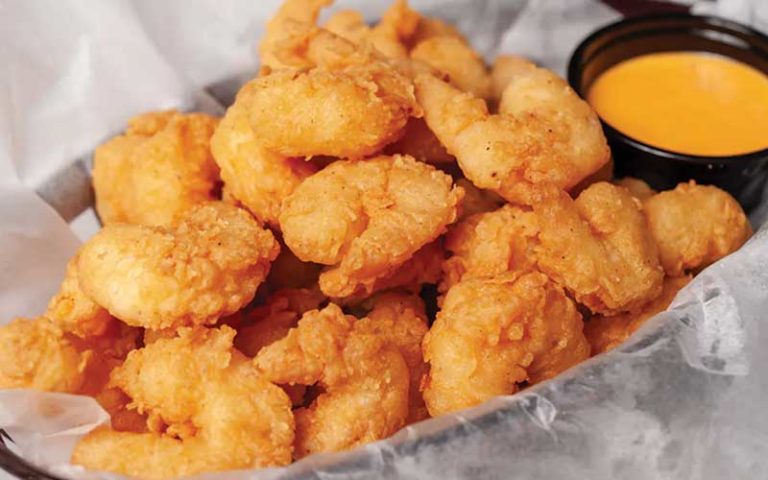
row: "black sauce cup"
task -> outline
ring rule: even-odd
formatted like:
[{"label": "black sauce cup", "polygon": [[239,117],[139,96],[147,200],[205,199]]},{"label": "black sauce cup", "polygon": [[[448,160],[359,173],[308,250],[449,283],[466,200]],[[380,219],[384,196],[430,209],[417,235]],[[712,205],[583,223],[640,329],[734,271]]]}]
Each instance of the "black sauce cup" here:
[{"label": "black sauce cup", "polygon": [[[629,58],[656,52],[681,51],[709,52],[729,57],[747,64],[768,75],[768,37],[754,29],[735,22],[716,17],[680,13],[629,18],[606,26],[594,32],[581,42],[572,55],[568,69],[568,81],[577,93],[585,98],[590,87],[599,75],[614,65]],[[625,134],[603,121],[603,127],[612,151],[616,177],[632,176],[643,179],[658,191],[673,188],[676,184],[692,179],[703,184],[712,184],[730,192],[747,211],[759,204],[768,176],[768,148],[745,154],[729,156],[703,156],[680,153],[649,145]]]}]

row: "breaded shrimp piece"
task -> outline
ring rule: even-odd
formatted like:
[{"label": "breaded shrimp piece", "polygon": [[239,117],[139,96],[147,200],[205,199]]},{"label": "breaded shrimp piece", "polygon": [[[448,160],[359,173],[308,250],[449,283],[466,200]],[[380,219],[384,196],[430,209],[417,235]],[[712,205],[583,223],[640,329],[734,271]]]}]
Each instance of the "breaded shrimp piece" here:
[{"label": "breaded shrimp piece", "polygon": [[543,69],[536,69],[526,74],[518,75],[505,91],[499,115],[491,115],[484,101],[460,90],[441,80],[429,75],[419,75],[415,81],[418,101],[424,111],[424,117],[428,126],[450,153],[455,156],[465,176],[477,187],[492,190],[512,203],[529,204],[543,191],[553,193],[561,189],[570,189],[609,161],[610,153],[597,116],[558,76]]},{"label": "breaded shrimp piece", "polygon": [[309,157],[323,155],[347,158],[361,158],[372,154],[400,138],[409,117],[421,115],[415,100],[413,84],[409,78],[388,64],[379,61],[333,70],[319,68],[303,71],[280,71],[256,79],[250,84],[247,107],[250,126],[258,142],[269,151],[288,157]]},{"label": "breaded shrimp piece", "polygon": [[482,190],[474,186],[470,181],[465,178],[461,178],[456,181],[456,185],[464,189],[465,195],[461,205],[461,211],[459,219],[462,220],[475,214],[493,211],[501,207],[506,203],[503,199],[493,192],[488,190]]},{"label": "breaded shrimp piece", "polygon": [[239,329],[234,341],[235,347],[248,357],[254,357],[264,347],[286,336],[291,328],[296,327],[300,318],[305,312],[319,308],[327,299],[316,286],[314,288],[298,289],[287,289],[276,292],[269,297],[264,305],[256,308],[246,314],[245,326]]},{"label": "breaded shrimp piece", "polygon": [[329,297],[343,297],[351,295],[361,288],[371,291],[376,281],[392,274],[420,248],[436,239],[445,231],[446,226],[455,220],[463,192],[460,188],[453,188],[451,177],[410,157],[396,155],[391,157],[382,156],[362,161],[338,161],[304,181],[284,203],[280,223],[286,245],[302,260],[331,266],[320,275],[320,288]]},{"label": "breaded shrimp piece", "polygon": [[178,338],[162,339],[130,354],[123,365],[112,373],[111,382],[129,396],[139,412],[147,412],[164,432],[139,433],[119,432],[108,429],[99,429],[85,436],[74,448],[72,463],[94,470],[106,471],[148,479],[163,479],[212,471],[284,465],[290,462],[294,432],[294,423],[290,401],[282,390],[265,379],[250,362],[231,346],[235,331],[226,326],[218,329],[180,329]]},{"label": "breaded shrimp piece", "polygon": [[262,68],[273,69],[292,67],[307,67],[300,55],[288,56],[284,55],[287,45],[297,43],[297,38],[310,31],[315,27],[321,9],[332,4],[334,0],[284,0],[274,17],[267,22],[264,36],[261,41],[258,49]]},{"label": "breaded shrimp piece", "polygon": [[359,12],[352,10],[342,10],[333,14],[324,25],[325,29],[357,45],[370,46],[385,56],[391,58],[404,58],[408,56],[408,49],[402,42],[413,35],[417,27],[420,17],[418,13],[410,9],[405,0],[395,0],[382,17],[380,23],[370,28],[364,18]]},{"label": "breaded shrimp piece", "polygon": [[55,322],[65,331],[83,338],[104,334],[116,320],[111,316],[107,310],[97,304],[80,289],[77,268],[78,257],[76,256],[68,262],[64,279],[57,294],[49,302],[45,316]]},{"label": "breaded shrimp piece", "polygon": [[422,61],[448,76],[450,83],[462,91],[467,92],[478,98],[488,99],[492,97],[492,83],[490,75],[481,56],[476,52],[465,42],[458,38],[451,36],[436,36],[423,41],[416,45],[410,53],[411,58]]},{"label": "breaded shrimp piece", "polygon": [[154,227],[127,225],[108,225],[80,248],[78,264],[78,276],[80,287],[90,298],[127,324],[151,329],[212,324],[222,317],[236,312],[253,298],[256,289],[266,276],[270,263],[278,254],[279,246],[270,232],[262,227],[245,211],[222,202],[213,202],[192,208],[183,220],[173,227]]},{"label": "breaded shrimp piece", "polygon": [[301,159],[291,158],[269,151],[259,142],[252,129],[248,120],[252,94],[256,86],[252,80],[244,86],[238,93],[235,103],[229,108],[211,140],[211,149],[216,162],[221,170],[221,177],[224,182],[226,193],[238,201],[258,219],[273,226],[277,225],[282,201],[307,177],[318,169],[312,164]]},{"label": "breaded shrimp piece", "polygon": [[648,320],[657,314],[667,309],[679,291],[691,281],[690,275],[685,277],[666,278],[661,295],[643,306],[637,313],[626,313],[614,316],[593,316],[587,323],[584,329],[585,335],[590,344],[592,355],[596,355],[612,349],[624,342]]},{"label": "breaded shrimp piece", "polygon": [[172,110],[161,112],[150,112],[131,119],[126,133],[114,138],[97,148],[94,154],[93,183],[96,197],[96,209],[104,225],[115,223],[126,223],[150,225],[165,225],[194,205],[214,199],[219,180],[219,173],[210,151],[210,139],[218,123],[218,119],[201,113],[182,114]]},{"label": "breaded shrimp piece", "polygon": [[497,103],[501,100],[503,92],[516,76],[527,72],[536,67],[534,63],[523,57],[515,55],[498,55],[495,59],[491,69],[492,97]]},{"label": "breaded shrimp piece", "polygon": [[439,291],[444,294],[455,284],[464,279],[498,275],[505,272],[517,270],[522,271],[536,269],[536,260],[534,248],[538,245],[538,223],[533,213],[511,205],[507,205],[497,210],[470,216],[451,228],[445,238],[445,247],[450,256],[442,265],[444,275],[439,286]]},{"label": "breaded shrimp piece", "polygon": [[610,315],[635,310],[660,294],[664,276],[659,260],[658,251],[638,201],[625,189],[606,182],[599,182],[587,188],[575,201],[562,191],[533,205],[539,228],[539,245],[536,250],[538,268],[572,293],[576,300],[589,308],[592,312]]},{"label": "breaded shrimp piece", "polygon": [[456,159],[445,150],[445,148],[431,131],[422,118],[411,117],[406,125],[403,136],[397,141],[387,146],[384,150],[386,154],[399,154],[408,155],[413,157],[420,161],[436,165],[454,163]]},{"label": "breaded shrimp piece", "polygon": [[420,385],[428,370],[423,358],[421,344],[424,336],[428,330],[428,321],[425,311],[424,302],[416,295],[394,291],[390,291],[375,296],[363,305],[371,308],[365,317],[354,327],[360,331],[388,337],[391,342],[398,347],[409,370],[410,383],[409,390],[409,412],[406,423],[410,424],[429,417],[423,397],[420,391]]},{"label": "breaded shrimp piece", "polygon": [[512,272],[493,277],[484,277],[463,281],[450,289],[435,322],[423,340],[424,359],[429,363],[429,373],[422,385],[424,398],[430,414],[435,416],[474,406],[495,396],[515,393],[523,381],[537,382],[549,378],[589,357],[589,346],[582,332],[583,327],[581,317],[572,301],[545,274]]},{"label": "breaded shrimp piece", "polygon": [[744,211],[736,200],[728,193],[714,186],[698,185],[694,181],[679,184],[675,189],[657,194],[645,201],[644,208],[652,235],[658,245],[662,264],[668,276],[678,276],[687,272],[698,271],[741,247],[751,236],[752,230]]},{"label": "breaded shrimp piece", "polygon": [[258,368],[272,381],[278,383],[312,385],[317,382],[325,389],[308,408],[296,411],[296,432],[295,459],[314,453],[344,450],[389,436],[405,425],[409,404],[409,372],[399,348],[391,343],[388,337],[362,330],[357,319],[343,314],[338,306],[331,304],[322,310],[307,312],[296,327],[284,338],[262,349],[254,361]]},{"label": "breaded shrimp piece", "polygon": [[79,350],[57,324],[44,317],[35,319],[17,318],[6,325],[0,326],[0,389],[25,388],[52,392],[77,393],[85,381],[85,374],[92,352]]},{"label": "breaded shrimp piece", "polygon": [[642,180],[631,177],[626,177],[613,181],[614,184],[625,188],[636,198],[642,202],[644,202],[654,196],[657,192],[650,187],[647,183]]}]

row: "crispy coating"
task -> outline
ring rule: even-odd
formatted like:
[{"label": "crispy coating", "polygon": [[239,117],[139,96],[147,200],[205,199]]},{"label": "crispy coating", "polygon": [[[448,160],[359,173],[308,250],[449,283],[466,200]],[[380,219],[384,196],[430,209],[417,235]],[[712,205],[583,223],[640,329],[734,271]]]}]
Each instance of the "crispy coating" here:
[{"label": "crispy coating", "polygon": [[491,69],[492,97],[496,102],[500,102],[504,91],[517,75],[524,74],[535,68],[535,64],[529,60],[523,57],[514,55],[498,55],[495,59]]},{"label": "crispy coating", "polygon": [[498,210],[472,215],[451,228],[445,238],[445,248],[451,255],[443,264],[443,277],[439,286],[439,291],[444,294],[454,285],[463,279],[498,275],[505,272],[517,270],[522,271],[536,269],[536,260],[534,248],[538,243],[538,224],[534,213],[511,205],[506,205]]},{"label": "crispy coating", "polygon": [[428,330],[428,321],[425,311],[424,302],[416,295],[395,291],[390,291],[375,296],[366,302],[370,309],[365,318],[361,319],[355,328],[360,331],[387,337],[399,349],[408,368],[410,376],[408,417],[406,423],[411,424],[429,417],[420,388],[421,381],[426,375],[428,369],[423,357],[421,345],[424,336]]},{"label": "crispy coating", "polygon": [[92,352],[79,350],[57,324],[44,317],[35,319],[17,318],[6,325],[0,326],[0,389],[27,388],[44,391],[71,393],[78,392],[85,381],[85,374]]},{"label": "crispy coating", "polygon": [[317,284],[322,266],[318,264],[300,261],[291,250],[281,243],[280,248],[280,253],[272,264],[268,275],[265,284],[267,291],[273,293],[281,290],[290,289],[300,289],[311,288]]},{"label": "crispy coating", "polygon": [[531,204],[542,191],[552,192],[573,187],[608,162],[610,154],[597,116],[586,103],[577,96],[564,81],[551,72],[538,68],[519,76],[506,88],[499,115],[490,115],[484,101],[460,90],[441,80],[429,75],[419,75],[416,79],[417,98],[424,111],[426,123],[450,153],[456,156],[458,163],[466,177],[479,188],[493,190],[512,203]]},{"label": "crispy coating", "polygon": [[363,288],[370,291],[377,280],[391,275],[419,249],[442,234],[446,226],[455,220],[463,191],[453,187],[449,176],[410,157],[396,155],[391,157],[382,156],[362,161],[337,161],[303,182],[284,203],[280,223],[286,245],[302,260],[332,266],[320,275],[320,289],[330,297],[346,297]]},{"label": "crispy coating", "polygon": [[644,202],[654,196],[657,192],[650,187],[647,183],[642,180],[630,177],[625,177],[612,182],[617,185],[625,188],[636,198],[642,202]]},{"label": "crispy coating", "polygon": [[407,121],[411,115],[420,115],[411,80],[385,62],[373,62],[334,70],[319,68],[304,71],[279,71],[252,81],[248,105],[250,126],[256,138],[267,150],[289,157],[309,157],[320,155],[349,158],[360,158],[374,153],[401,137]]},{"label": "crispy coating", "polygon": [[239,329],[233,343],[237,349],[248,357],[254,357],[264,347],[286,336],[291,328],[295,328],[301,317],[305,312],[319,308],[327,299],[316,286],[314,288],[296,289],[287,289],[276,292],[269,297],[264,305],[256,308],[246,314],[245,326]]},{"label": "crispy coating", "polygon": [[370,46],[385,56],[391,58],[405,58],[408,54],[408,48],[402,43],[413,35],[417,27],[420,17],[418,13],[410,9],[405,0],[395,0],[383,15],[380,22],[373,27],[369,27],[360,13],[353,10],[342,10],[333,14],[324,25],[325,29],[357,45]]},{"label": "crispy coating", "polygon": [[259,46],[259,52],[262,68],[273,69],[292,67],[306,67],[300,55],[287,55],[285,50],[290,50],[291,46],[296,43],[298,38],[313,28],[316,24],[321,9],[332,4],[333,0],[284,0],[272,19],[267,22],[264,35]]},{"label": "crispy coating", "polygon": [[467,92],[478,98],[488,99],[492,97],[492,79],[481,56],[476,52],[463,40],[452,36],[436,36],[420,42],[410,53],[411,58],[422,61],[448,76],[450,83],[462,91]]},{"label": "crispy coating", "polygon": [[740,248],[752,234],[752,230],[744,211],[736,200],[726,192],[714,186],[698,185],[692,181],[679,184],[675,189],[657,194],[645,201],[644,208],[653,237],[658,245],[662,264],[668,276],[679,276],[686,272],[697,271],[705,267]]},{"label": "crispy coating", "polygon": [[436,165],[445,164],[451,164],[455,162],[455,157],[449,154],[437,138],[431,131],[423,119],[413,117],[408,120],[403,136],[397,141],[389,145],[385,149],[385,153],[393,155],[398,154],[408,155],[413,157],[420,161]]},{"label": "crispy coating", "polygon": [[116,137],[97,148],[94,154],[93,183],[96,197],[96,208],[102,222],[106,225],[116,223],[127,223],[149,225],[166,225],[192,206],[215,198],[215,191],[219,182],[219,173],[210,151],[210,139],[218,123],[218,119],[207,115],[198,113],[184,114],[172,111],[152,112],[132,118],[125,134]]},{"label": "crispy coating", "polygon": [[354,317],[345,315],[338,306],[331,304],[322,310],[307,312],[296,327],[284,338],[262,349],[254,362],[273,382],[291,384],[314,385],[317,381],[324,390],[307,409],[296,410],[296,434],[295,457],[300,458],[312,453],[342,450],[387,437],[406,424],[409,404],[409,370],[399,348],[383,335],[366,331]]},{"label": "crispy coating", "polygon": [[526,380],[534,383],[549,378],[589,357],[589,346],[582,332],[583,326],[581,317],[573,303],[562,290],[541,273],[528,273],[512,272],[493,277],[485,277],[462,281],[449,290],[442,309],[423,342],[424,357],[431,367],[422,387],[425,401],[430,414],[436,416],[476,405],[498,395],[512,394],[518,390],[518,384]]},{"label": "crispy coating", "polygon": [[538,268],[572,293],[576,299],[595,313],[612,314],[635,310],[661,293],[664,274],[659,262],[659,253],[637,200],[625,189],[606,182],[600,182],[590,186],[574,201],[564,192],[533,205],[539,224],[539,246],[536,253]]},{"label": "crispy coating", "polygon": [[78,264],[78,280],[84,292],[113,315],[129,325],[155,329],[193,325],[213,324],[221,317],[234,313],[250,301],[269,270],[269,264],[278,254],[279,246],[270,232],[264,229],[244,211],[222,202],[213,202],[192,208],[183,220],[172,228],[123,225],[106,226],[80,249]]},{"label": "crispy coating", "polygon": [[68,262],[64,279],[57,294],[49,302],[45,316],[59,325],[63,331],[74,334],[82,338],[103,335],[116,320],[111,316],[107,310],[97,304],[80,289],[77,268],[78,257],[76,256]]},{"label": "crispy coating", "polygon": [[690,282],[691,276],[684,276],[675,278],[665,277],[662,293],[658,297],[644,305],[640,310],[634,313],[628,313],[612,316],[593,316],[587,323],[584,330],[585,335],[590,344],[592,355],[596,355],[612,349],[624,342],[648,320],[657,314],[667,309],[679,291]]},{"label": "crispy coating", "polygon": [[493,192],[488,190],[482,190],[474,186],[470,181],[465,178],[461,178],[456,181],[456,185],[460,186],[464,190],[465,195],[461,205],[461,212],[459,218],[461,220],[478,213],[489,212],[497,209],[506,203],[503,199]]},{"label": "crispy coating", "polygon": [[116,432],[108,429],[97,430],[83,438],[75,447],[72,462],[90,469],[107,471],[149,479],[161,479],[219,470],[283,465],[290,462],[293,439],[294,422],[289,398],[280,388],[267,381],[244,356],[232,348],[233,330],[228,327],[209,329],[198,327],[194,329],[180,329],[178,338],[162,339],[129,355],[124,364],[112,373],[111,382],[128,395],[139,412],[147,412],[153,420],[156,430],[149,433]]},{"label": "crispy coating", "polygon": [[229,108],[211,140],[211,149],[216,162],[220,168],[226,194],[241,203],[258,219],[273,226],[277,225],[282,201],[307,177],[318,170],[313,164],[302,159],[290,158],[267,150],[255,136],[248,119],[252,103],[253,92],[257,88],[253,80],[239,91],[235,103]]}]

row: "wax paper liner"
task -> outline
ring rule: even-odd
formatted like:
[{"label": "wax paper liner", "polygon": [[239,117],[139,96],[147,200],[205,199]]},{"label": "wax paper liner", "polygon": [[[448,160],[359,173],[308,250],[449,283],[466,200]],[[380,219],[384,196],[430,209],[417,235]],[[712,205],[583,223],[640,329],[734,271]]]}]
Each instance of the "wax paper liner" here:
[{"label": "wax paper liner", "polygon": [[[768,478],[768,348],[768,332],[768,230],[765,226],[741,250],[705,270],[679,294],[670,310],[652,319],[626,344],[516,395],[497,398],[475,408],[410,426],[391,438],[349,452],[313,456],[282,469],[205,474],[199,478],[265,479],[280,478],[498,478],[685,479]],[[62,278],[65,264],[80,242],[97,229],[88,182],[88,157],[96,143],[120,130],[129,116],[144,110],[173,107],[219,113],[245,78],[257,69],[254,45],[277,2],[195,0],[90,2],[38,0],[31,2],[0,2],[0,248],[0,322],[41,312]],[[594,0],[489,1],[413,0],[418,9],[457,22],[486,56],[503,51],[523,53],[560,72],[574,44],[590,30],[619,16]],[[0,426],[13,439],[8,448],[54,475],[75,478],[122,478],[67,465],[71,448],[82,434],[108,421],[108,416],[88,397],[17,390],[0,391]],[[760,1],[728,0],[695,6],[700,11],[731,14],[758,27],[767,25],[768,13]],[[341,1],[345,7],[362,8],[367,18],[374,20],[387,2]],[[766,201],[752,216],[753,224],[760,225],[768,210]]]}]

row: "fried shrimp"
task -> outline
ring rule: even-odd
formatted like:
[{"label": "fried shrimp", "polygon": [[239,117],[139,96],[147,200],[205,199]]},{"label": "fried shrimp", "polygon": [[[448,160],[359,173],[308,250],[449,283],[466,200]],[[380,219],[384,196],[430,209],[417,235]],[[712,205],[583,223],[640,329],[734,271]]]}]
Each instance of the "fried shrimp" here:
[{"label": "fried shrimp", "polygon": [[464,189],[465,195],[461,205],[460,219],[464,219],[475,214],[480,213],[493,211],[503,206],[506,202],[494,192],[486,190],[482,190],[476,187],[469,181],[465,178],[461,178],[456,181],[456,184]]},{"label": "fried shrimp", "polygon": [[405,425],[409,406],[409,369],[398,347],[385,336],[365,331],[355,317],[344,315],[338,306],[331,304],[325,308],[307,312],[296,327],[284,338],[262,349],[254,361],[258,368],[272,381],[277,383],[311,385],[318,383],[324,390],[307,409],[296,410],[296,433],[295,458],[301,458],[312,453],[344,450],[389,436]]},{"label": "fried shrimp", "polygon": [[499,55],[496,58],[491,69],[492,93],[492,97],[496,102],[500,102],[502,97],[503,92],[516,76],[530,71],[536,67],[534,63],[529,60],[519,56],[511,55]]},{"label": "fried shrimp", "polygon": [[334,13],[324,25],[325,29],[357,45],[370,46],[385,56],[391,58],[405,58],[408,54],[408,49],[403,43],[414,34],[420,18],[419,14],[409,8],[405,0],[396,0],[384,14],[380,22],[373,27],[369,27],[360,13],[353,10],[344,10]]},{"label": "fried shrimp", "polygon": [[584,330],[585,335],[590,344],[592,355],[596,355],[612,349],[621,344],[643,325],[650,318],[667,309],[679,291],[690,282],[691,277],[685,276],[674,278],[666,278],[661,295],[643,306],[640,310],[634,313],[628,313],[612,316],[593,316],[587,323]]},{"label": "fried shrimp", "polygon": [[752,230],[744,211],[735,199],[725,191],[713,186],[698,185],[694,181],[679,184],[675,189],[655,195],[645,201],[644,208],[653,237],[658,245],[662,264],[668,276],[679,276],[685,273],[699,270],[740,248],[752,234]]},{"label": "fried shrimp", "polygon": [[290,329],[296,327],[300,318],[305,312],[319,308],[321,304],[326,301],[326,297],[316,287],[304,289],[287,289],[276,292],[269,297],[264,305],[256,308],[246,314],[245,325],[239,329],[234,341],[235,347],[248,357],[253,357],[264,347],[286,336]]},{"label": "fried shrimp", "polygon": [[107,310],[93,302],[80,288],[77,270],[77,256],[68,262],[65,277],[58,292],[49,303],[45,316],[57,323],[64,331],[74,334],[82,338],[102,335],[116,321]]},{"label": "fried shrimp", "polygon": [[181,328],[177,338],[160,340],[130,354],[124,364],[112,373],[111,383],[125,392],[138,410],[149,414],[154,431],[147,433],[117,432],[110,429],[99,429],[85,436],[75,447],[71,462],[90,469],[106,471],[148,479],[164,479],[210,471],[283,465],[291,462],[294,422],[289,398],[282,390],[265,379],[246,358],[232,348],[233,330],[227,327],[208,329],[198,327],[193,329]]},{"label": "fried shrimp", "polygon": [[365,318],[361,319],[355,327],[359,331],[387,337],[400,351],[409,370],[410,383],[409,390],[409,402],[407,424],[413,423],[429,417],[423,397],[420,391],[420,385],[427,372],[427,366],[424,361],[421,346],[422,340],[428,329],[428,321],[425,311],[424,303],[418,296],[394,291],[378,294],[364,303],[364,307],[371,307]]},{"label": "fried shrimp", "polygon": [[362,161],[338,161],[304,181],[284,203],[280,223],[286,245],[302,260],[331,266],[320,275],[320,289],[330,297],[343,297],[354,294],[361,288],[370,291],[377,280],[391,275],[419,249],[442,234],[448,224],[455,220],[463,192],[460,188],[452,188],[452,181],[449,176],[410,157],[396,155],[391,157],[382,156]]},{"label": "fried shrimp", "polygon": [[34,319],[18,318],[5,325],[0,327],[0,389],[27,388],[44,391],[71,393],[78,392],[85,381],[85,374],[92,352],[79,350],[56,323],[44,317]]},{"label": "fried shrimp", "polygon": [[574,304],[562,290],[541,273],[528,273],[512,272],[493,277],[485,277],[463,281],[450,289],[435,322],[423,341],[424,358],[429,364],[429,373],[423,384],[423,393],[430,415],[436,416],[476,405],[495,396],[512,394],[518,390],[518,384],[525,381],[535,383],[551,377],[589,357],[589,346],[582,332],[583,327],[581,317]]},{"label": "fried shrimp", "polygon": [[218,123],[218,119],[201,113],[183,114],[174,111],[146,113],[131,119],[126,133],[116,137],[97,148],[94,155],[93,184],[96,197],[96,208],[103,224],[126,223],[152,225],[165,225],[194,205],[214,199],[219,180],[218,169],[210,152],[210,139]]},{"label": "fried shrimp", "polygon": [[243,210],[221,202],[213,202],[193,208],[181,222],[171,228],[124,225],[107,226],[81,247],[78,263],[78,277],[80,286],[86,294],[116,317],[130,325],[154,329],[215,323],[220,317],[234,313],[250,301],[269,270],[269,263],[277,256],[279,247],[271,233],[264,229]]},{"label": "fried shrimp", "polygon": [[439,288],[440,293],[445,293],[455,284],[464,279],[486,276],[493,276],[509,271],[535,270],[536,262],[534,248],[538,243],[538,223],[533,213],[511,205],[507,205],[497,210],[473,215],[460,222],[450,229],[445,239],[445,247],[451,256],[443,264],[443,276]]},{"label": "fried shrimp", "polygon": [[422,42],[437,37],[452,37],[468,43],[467,39],[453,26],[439,19],[425,16],[420,16],[417,23],[416,28],[412,35],[407,40],[407,45],[412,48]]},{"label": "fried shrimp", "polygon": [[259,51],[262,69],[276,69],[292,67],[307,67],[300,56],[296,57],[286,56],[285,52],[291,44],[295,44],[301,36],[312,30],[315,26],[321,9],[332,4],[334,0],[285,0],[275,15],[266,25],[266,30],[259,47]]},{"label": "fried shrimp", "polygon": [[420,74],[415,81],[418,102],[423,109],[426,123],[449,152],[457,158],[460,167],[467,178],[479,188],[495,191],[510,202],[530,205],[537,194],[571,188],[607,163],[610,155],[598,118],[591,108],[572,91],[564,81],[551,72],[539,68],[516,76],[506,89],[501,103],[500,114],[491,115],[484,101],[460,90],[433,76]]},{"label": "fried shrimp", "polygon": [[216,162],[221,170],[221,177],[224,182],[226,192],[238,201],[258,219],[273,226],[277,225],[282,201],[307,177],[318,170],[313,164],[302,159],[286,157],[268,150],[259,141],[251,128],[248,118],[255,84],[252,80],[239,91],[235,103],[229,108],[211,140],[211,149]]},{"label": "fried shrimp", "polygon": [[413,84],[410,79],[385,62],[378,61],[333,70],[316,68],[305,71],[280,71],[255,79],[250,85],[247,109],[251,128],[258,142],[269,151],[288,157],[310,157],[320,155],[348,158],[360,158],[374,153],[400,138],[410,116],[421,116],[415,100]]},{"label": "fried shrimp", "polygon": [[564,192],[534,204],[533,209],[538,221],[539,239],[536,256],[539,269],[570,291],[578,301],[594,312],[608,315],[637,309],[661,293],[664,274],[659,262],[659,253],[639,204],[627,190],[603,181],[590,186],[574,201]]},{"label": "fried shrimp", "polygon": [[423,41],[417,45],[410,53],[411,58],[422,61],[448,76],[450,83],[459,89],[480,98],[489,99],[492,95],[492,84],[491,77],[482,58],[465,42],[458,38],[451,36],[436,36]]}]

